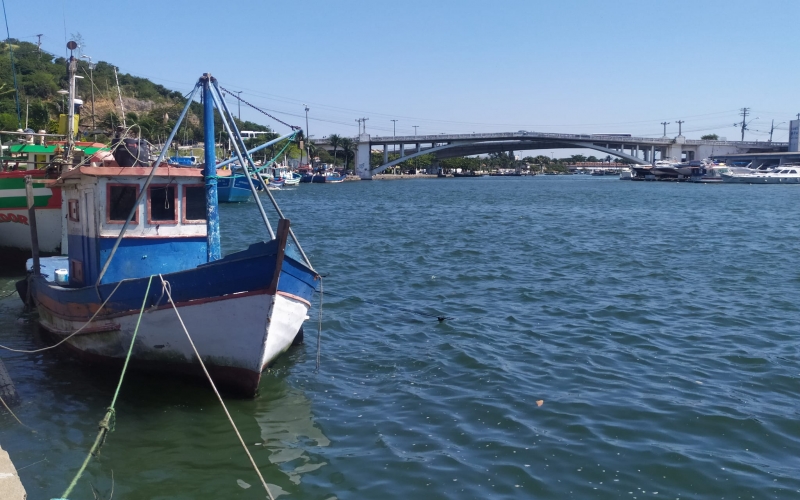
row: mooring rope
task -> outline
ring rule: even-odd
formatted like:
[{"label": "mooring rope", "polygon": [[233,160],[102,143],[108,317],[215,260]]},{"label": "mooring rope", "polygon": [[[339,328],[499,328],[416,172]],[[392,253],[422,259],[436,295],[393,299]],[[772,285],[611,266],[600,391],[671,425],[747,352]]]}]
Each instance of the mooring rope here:
[{"label": "mooring rope", "polygon": [[11,352],[32,354],[48,350],[57,347],[79,333],[91,323],[101,311],[117,290],[122,283],[130,280],[124,279],[118,283],[111,293],[87,322],[77,330],[54,345],[34,350],[28,350],[14,349],[6,346],[0,345],[1,348]]},{"label": "mooring rope", "polygon": [[171,290],[168,282],[159,274],[162,284],[162,290],[166,293],[170,303],[174,310],[196,356],[208,380],[238,438],[270,499],[275,500],[263,476],[258,468],[242,437],[208,371],[188,331],[176,306],[171,296]]},{"label": "mooring rope", "polygon": [[[23,423],[21,421],[15,414],[4,400],[0,396],[0,402],[19,424],[29,429],[30,428]],[[33,429],[31,429],[34,432]]]},{"label": "mooring rope", "polygon": [[113,430],[115,414],[115,405],[129,362],[147,300],[153,277],[151,274],[143,299],[142,304],[135,328],[125,360],[115,393],[105,416],[99,423],[99,432],[91,448],[79,470],[64,493],[61,498],[53,500],[66,500],[76,485],[86,468],[92,456],[96,456],[99,452],[105,441],[107,434]]}]

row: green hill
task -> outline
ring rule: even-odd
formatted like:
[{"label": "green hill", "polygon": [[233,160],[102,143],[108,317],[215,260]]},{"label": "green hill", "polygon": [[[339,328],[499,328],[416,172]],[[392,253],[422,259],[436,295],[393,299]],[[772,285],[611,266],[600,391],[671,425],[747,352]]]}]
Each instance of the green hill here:
[{"label": "green hill", "polygon": [[[67,59],[39,50],[36,44],[11,39],[0,44],[0,130],[12,131],[25,127],[27,109],[27,126],[35,130],[57,131],[58,115],[65,112],[66,99],[57,91],[68,88]],[[153,143],[164,142],[185,104],[184,94],[154,83],[147,79],[120,72],[118,78],[124,105],[127,125],[137,124],[143,137]],[[91,87],[94,82],[94,129],[103,132],[96,137],[101,142],[106,141],[121,122],[121,111],[112,62],[98,61],[91,72],[87,61],[80,59],[78,63],[78,75],[85,77],[78,81],[78,97],[84,100],[79,129],[82,135],[94,140],[95,135],[88,135],[93,127]],[[192,102],[187,118],[175,140],[183,145],[203,140],[201,103]],[[240,130],[270,131],[270,127],[247,121],[236,121]],[[11,49],[16,73],[20,104],[20,120],[18,120],[12,68]],[[223,129],[217,115],[216,129],[218,136]]]}]

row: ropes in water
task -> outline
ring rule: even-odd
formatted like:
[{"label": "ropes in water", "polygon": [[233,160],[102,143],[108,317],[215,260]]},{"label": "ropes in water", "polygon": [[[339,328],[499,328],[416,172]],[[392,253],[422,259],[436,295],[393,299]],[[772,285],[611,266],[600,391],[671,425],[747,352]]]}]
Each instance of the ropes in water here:
[{"label": "ropes in water", "polygon": [[270,499],[275,500],[265,480],[247,447],[222,398],[213,381],[188,331],[176,306],[172,298],[169,283],[159,274],[162,284],[162,292],[166,292],[168,298],[188,339],[191,346],[210,384],[238,438]]},{"label": "ropes in water", "polygon": [[110,405],[104,418],[100,421],[98,434],[90,450],[81,467],[64,493],[61,498],[55,500],[66,500],[76,485],[86,468],[92,456],[96,456],[99,452],[103,444],[108,433],[113,430],[115,413],[115,405],[129,362],[131,356],[134,343],[138,332],[142,316],[145,308],[151,285],[153,276],[151,274],[143,299],[142,304],[135,328],[125,360],[118,384]]}]

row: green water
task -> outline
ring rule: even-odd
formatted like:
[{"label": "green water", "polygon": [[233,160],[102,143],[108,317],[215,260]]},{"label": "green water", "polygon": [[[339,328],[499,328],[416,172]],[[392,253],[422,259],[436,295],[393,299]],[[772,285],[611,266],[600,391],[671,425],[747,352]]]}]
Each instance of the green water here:
[{"label": "green water", "polygon": [[[568,177],[442,179],[301,186],[275,193],[324,281],[321,370],[315,372],[317,302],[306,325],[306,344],[293,350],[265,375],[256,400],[229,400],[229,408],[273,493],[302,499],[616,498],[800,498],[800,351],[798,347],[800,268],[798,213],[800,192],[795,186],[743,186],[621,182],[612,178]],[[126,379],[118,405],[117,427],[71,498],[93,498],[92,485],[107,499],[113,485],[115,498],[265,498],[265,493],[209,388],[161,376],[133,373]],[[61,495],[88,451],[116,383],[116,373],[99,372],[55,351],[31,356],[0,352],[21,397],[14,410],[31,432],[0,410],[0,444],[11,456],[31,500]],[[264,235],[253,203],[222,206],[223,248],[231,252]],[[16,297],[0,300],[0,343],[27,349],[45,345]],[[444,322],[408,311],[453,317]],[[0,295],[12,285],[0,280]]]}]

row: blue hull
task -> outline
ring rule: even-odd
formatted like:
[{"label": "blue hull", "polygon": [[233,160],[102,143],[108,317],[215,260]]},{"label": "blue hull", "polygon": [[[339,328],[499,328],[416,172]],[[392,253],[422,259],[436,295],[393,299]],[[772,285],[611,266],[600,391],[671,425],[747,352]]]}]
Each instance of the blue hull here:
[{"label": "blue hull", "polygon": [[[244,395],[252,396],[256,393],[262,370],[276,356],[258,354],[268,348],[273,328],[286,319],[284,315],[272,316],[277,299],[307,305],[297,316],[297,309],[292,309],[296,315],[293,330],[284,334],[285,342],[275,351],[288,348],[301,326],[316,287],[316,273],[294,258],[279,251],[277,240],[251,245],[248,249],[191,269],[162,275],[169,283],[173,300],[187,324],[213,377],[219,384]],[[131,326],[138,316],[150,277],[142,277],[121,282],[76,288],[58,286],[41,275],[33,278],[31,292],[39,311],[40,325],[58,337],[64,337],[86,323],[109,295],[114,294],[94,320],[67,344],[83,357],[91,361],[114,364],[122,362],[130,340]],[[142,328],[135,344],[132,362],[142,368],[199,375],[197,362],[186,351],[186,343],[157,275],[146,297]],[[274,278],[277,265],[281,268],[277,282]]]},{"label": "blue hull", "polygon": [[232,176],[230,177],[220,177],[217,182],[218,200],[221,203],[240,203],[250,201],[252,197],[252,193],[246,176]]}]

